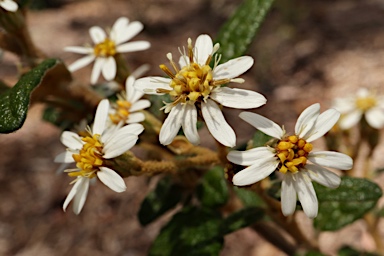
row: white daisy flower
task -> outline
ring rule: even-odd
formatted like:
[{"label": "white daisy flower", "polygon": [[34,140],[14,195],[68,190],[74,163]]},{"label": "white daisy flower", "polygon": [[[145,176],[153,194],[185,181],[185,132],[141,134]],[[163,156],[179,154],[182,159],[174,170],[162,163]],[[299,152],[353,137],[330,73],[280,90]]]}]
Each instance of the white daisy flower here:
[{"label": "white daisy flower", "polygon": [[115,78],[117,66],[116,68],[115,54],[145,50],[150,47],[150,43],[146,41],[138,41],[126,43],[129,40],[138,34],[143,28],[143,24],[137,21],[130,22],[126,17],[121,17],[113,25],[109,35],[101,28],[97,26],[90,28],[89,32],[94,44],[94,47],[88,46],[87,47],[73,46],[67,47],[63,50],[67,51],[87,55],[71,64],[68,68],[71,72],[75,71],[85,66],[94,61],[95,61],[91,76],[91,83],[95,85],[101,72],[105,80],[109,81]]},{"label": "white daisy flower", "polygon": [[155,77],[149,77],[138,79],[135,84],[135,87],[149,94],[168,94],[174,98],[173,103],[166,103],[164,108],[165,112],[169,114],[162,127],[160,133],[160,142],[166,146],[171,143],[182,126],[185,135],[190,142],[197,145],[200,141],[196,126],[198,115],[201,113],[208,129],[215,139],[225,146],[232,147],[236,145],[236,137],[233,130],[226,121],[218,104],[228,107],[243,109],[249,109],[258,107],[266,103],[266,98],[257,92],[241,89],[234,89],[226,87],[221,87],[221,85],[231,82],[241,83],[245,81],[237,77],[245,72],[252,67],[254,61],[252,57],[246,56],[240,57],[219,65],[220,55],[215,55],[213,69],[209,65],[211,60],[219,48],[219,44],[213,45],[212,40],[208,35],[199,35],[193,48],[191,39],[188,39],[188,52],[181,52],[181,57],[179,61],[180,69],[172,59],[172,54],[168,52],[167,56],[174,71],[171,71],[166,65],[160,65],[160,68],[171,78]]},{"label": "white daisy flower", "polygon": [[77,168],[66,170],[70,176],[77,178],[71,183],[75,183],[65,201],[63,206],[64,212],[69,204],[73,199],[73,210],[75,214],[79,214],[85,202],[88,191],[89,183],[92,178],[98,177],[100,181],[113,190],[117,192],[124,192],[126,188],[123,178],[114,171],[105,165],[105,160],[114,158],[119,156],[134,146],[138,139],[138,135],[144,130],[143,126],[139,124],[128,125],[122,128],[106,130],[106,121],[108,117],[109,103],[106,99],[100,102],[97,109],[92,130],[88,128],[88,135],[84,137],[80,136],[76,133],[68,131],[63,132],[61,138],[62,143],[67,147],[67,151],[60,154],[55,158],[55,162],[64,163],[76,163]]},{"label": "white daisy flower", "polygon": [[334,108],[341,112],[342,116],[339,123],[341,129],[349,129],[358,123],[363,116],[371,127],[377,129],[384,127],[384,97],[378,97],[367,89],[365,88],[360,88],[354,96],[350,96],[345,98],[339,98],[335,99],[334,104]]},{"label": "white daisy flower", "polygon": [[16,12],[18,9],[18,5],[15,1],[11,0],[0,0],[0,7],[6,10],[7,11],[12,12]]},{"label": "white daisy flower", "polygon": [[141,122],[145,120],[145,115],[140,111],[149,107],[151,104],[149,100],[144,99],[140,99],[145,94],[141,91],[135,89],[134,85],[135,81],[135,76],[133,72],[132,75],[127,78],[126,83],[126,87],[125,92],[117,95],[118,99],[112,106],[109,117],[112,123],[116,125],[120,123],[126,124],[137,123]]},{"label": "white daisy flower", "polygon": [[275,169],[285,175],[282,182],[281,197],[282,211],[285,216],[291,215],[295,211],[297,198],[296,193],[305,213],[309,218],[316,218],[318,211],[318,203],[316,194],[312,184],[311,180],[331,188],[337,188],[341,181],[339,176],[323,167],[327,167],[343,170],[348,170],[352,168],[353,160],[348,156],[339,152],[323,151],[313,152],[311,142],[322,136],[331,129],[340,117],[340,113],[334,109],[330,109],[320,114],[320,104],[314,104],[304,110],[298,119],[295,128],[295,134],[289,136],[282,128],[272,121],[264,117],[254,113],[248,112],[243,112],[239,115],[242,119],[264,133],[277,139],[275,146],[271,147],[258,147],[243,152],[237,151],[230,152],[227,157],[230,162],[248,167],[234,175],[233,180],[234,185],[241,186],[249,185],[257,182],[269,176]]}]

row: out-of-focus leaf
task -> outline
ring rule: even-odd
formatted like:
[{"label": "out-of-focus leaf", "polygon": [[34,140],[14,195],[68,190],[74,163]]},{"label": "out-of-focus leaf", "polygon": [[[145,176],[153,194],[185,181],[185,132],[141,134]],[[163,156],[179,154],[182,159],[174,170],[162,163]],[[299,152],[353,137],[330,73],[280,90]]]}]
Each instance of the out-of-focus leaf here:
[{"label": "out-of-focus leaf", "polygon": [[226,203],[228,199],[228,188],[226,180],[224,177],[224,171],[222,167],[215,167],[206,173],[203,178],[201,184],[197,188],[197,195],[199,199],[204,206],[211,207],[217,207],[222,205]]},{"label": "out-of-focus leaf", "polygon": [[223,228],[222,233],[224,234],[228,234],[237,230],[251,225],[256,222],[260,220],[264,217],[264,212],[261,208],[257,207],[248,207],[250,208],[245,208],[228,216],[223,222]]},{"label": "out-of-focus leaf", "polygon": [[171,179],[168,177],[159,181],[156,188],[150,192],[142,203],[138,215],[139,220],[142,225],[147,225],[167,211],[175,207],[177,203],[181,200],[182,196],[180,187],[174,184]]},{"label": "out-of-focus leaf", "polygon": [[30,100],[30,96],[33,90],[40,84],[48,70],[52,68],[56,65],[61,62],[55,59],[47,59],[39,65],[27,73],[22,76],[15,86],[5,92],[4,94],[0,95],[0,133],[9,133],[17,130],[21,128],[26,118],[29,104]]},{"label": "out-of-focus leaf", "polygon": [[221,47],[219,51],[222,56],[221,61],[225,62],[230,59],[238,57],[244,54],[254,38],[261,23],[272,4],[273,0],[245,0],[245,2],[240,6],[229,20],[224,24],[220,30],[216,41],[220,43]]},{"label": "out-of-focus leaf", "polygon": [[192,255],[200,256],[209,255],[218,255],[223,245],[223,236],[221,232],[222,226],[222,219],[219,213],[211,209],[191,207],[182,209],[182,211],[174,215],[170,222],[163,227],[159,235],[153,244],[148,255],[157,256],[169,256]]},{"label": "out-of-focus leaf", "polygon": [[263,206],[265,205],[262,199],[254,192],[250,190],[248,190],[244,188],[238,187],[234,187],[234,190],[236,194],[242,202],[243,203],[245,207],[256,207]]},{"label": "out-of-focus leaf", "polygon": [[330,231],[337,230],[354,221],[360,218],[374,207],[382,194],[380,187],[376,184],[368,180],[364,179],[348,177],[342,177],[342,181],[340,187],[337,189],[330,189],[315,183],[314,185],[319,201],[319,212],[317,217],[314,221],[314,226],[320,230],[328,230]]},{"label": "out-of-focus leaf", "polygon": [[254,133],[254,134],[251,145],[250,145],[247,147],[252,146],[249,148],[262,147],[260,146],[265,146],[267,142],[274,138],[258,130]]},{"label": "out-of-focus leaf", "polygon": [[340,256],[379,256],[379,254],[372,253],[366,252],[362,252],[355,250],[355,249],[348,246],[344,246],[346,247],[343,247],[339,250],[337,255]]}]

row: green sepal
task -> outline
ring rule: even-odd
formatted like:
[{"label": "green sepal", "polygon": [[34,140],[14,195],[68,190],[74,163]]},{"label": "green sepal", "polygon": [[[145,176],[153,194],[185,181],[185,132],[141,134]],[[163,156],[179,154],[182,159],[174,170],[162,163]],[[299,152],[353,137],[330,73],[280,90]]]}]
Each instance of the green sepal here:
[{"label": "green sepal", "polygon": [[157,184],[156,188],[148,194],[142,203],[138,214],[138,218],[140,222],[143,226],[150,223],[162,215],[167,211],[175,207],[182,198],[182,192],[181,188],[177,185],[173,183],[170,177],[167,177],[160,180]]},{"label": "green sepal", "polygon": [[0,133],[10,133],[15,131],[21,128],[26,118],[30,101],[30,97],[32,92],[42,81],[44,77],[48,70],[52,68],[61,62],[56,59],[47,59],[27,73],[22,76],[15,86],[8,90],[4,93],[0,95]]},{"label": "green sepal", "polygon": [[241,6],[240,5],[230,19],[222,26],[215,41],[220,43],[220,48],[219,53],[222,55],[221,62],[225,62],[229,60],[243,55],[246,51],[253,40],[261,23],[272,4],[274,0],[246,0]]},{"label": "green sepal", "polygon": [[200,201],[204,206],[211,207],[218,207],[225,204],[227,201],[229,196],[228,191],[228,187],[226,179],[224,177],[224,171],[222,167],[217,166],[207,172],[204,176],[196,191],[197,192],[197,196]]},{"label": "green sepal", "polygon": [[319,209],[318,216],[315,218],[314,223],[315,228],[325,231],[332,231],[337,230],[349,224],[362,217],[374,207],[382,194],[380,187],[376,184],[366,179],[347,177],[343,177],[339,188],[335,189],[328,188],[314,183],[314,188],[315,188],[319,203]]}]

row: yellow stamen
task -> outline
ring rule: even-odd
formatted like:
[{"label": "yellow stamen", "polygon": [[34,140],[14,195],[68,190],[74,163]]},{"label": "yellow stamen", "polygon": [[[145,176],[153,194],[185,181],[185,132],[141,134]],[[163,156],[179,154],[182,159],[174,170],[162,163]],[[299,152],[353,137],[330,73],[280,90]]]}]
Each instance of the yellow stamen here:
[{"label": "yellow stamen", "polygon": [[377,105],[377,101],[375,97],[371,96],[366,96],[368,97],[357,98],[356,101],[356,106],[363,111],[366,111],[371,108]]},{"label": "yellow stamen", "polygon": [[121,122],[125,123],[128,119],[130,114],[130,109],[132,105],[130,102],[123,100],[118,100],[117,99],[115,109],[116,107],[116,112],[113,114],[109,114],[109,116],[111,120],[114,124],[117,124]]},{"label": "yellow stamen", "polygon": [[107,57],[114,56],[116,53],[116,49],[114,41],[113,41],[108,38],[106,38],[103,42],[99,43],[94,46],[94,52],[95,56],[100,57]]}]

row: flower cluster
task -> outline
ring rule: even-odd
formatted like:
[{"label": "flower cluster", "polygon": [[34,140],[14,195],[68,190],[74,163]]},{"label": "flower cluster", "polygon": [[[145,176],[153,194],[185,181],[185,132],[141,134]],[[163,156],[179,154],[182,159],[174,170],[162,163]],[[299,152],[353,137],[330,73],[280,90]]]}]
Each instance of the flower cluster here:
[{"label": "flower cluster", "polygon": [[[159,132],[159,142],[164,145],[170,145],[181,128],[189,141],[197,146],[200,142],[197,126],[198,119],[204,121],[209,131],[218,142],[227,147],[234,147],[236,143],[236,134],[225,119],[221,109],[222,106],[239,109],[251,109],[260,107],[266,103],[266,98],[259,93],[244,89],[225,87],[229,83],[243,83],[244,79],[238,77],[253,67],[254,59],[249,56],[242,56],[220,64],[221,55],[217,54],[219,44],[214,45],[210,36],[203,34],[198,36],[194,45],[189,38],[187,48],[182,51],[179,60],[175,61],[171,53],[167,54],[170,67],[163,64],[159,67],[168,77],[153,76],[136,79],[133,74],[127,78],[124,91],[117,95],[117,100],[110,104],[108,100],[102,100],[97,109],[92,130],[88,127],[86,135],[67,131],[63,132],[61,139],[68,150],[57,156],[54,161],[64,163],[76,163],[76,168],[67,170],[69,176],[75,177],[74,184],[64,203],[64,211],[72,200],[74,212],[78,214],[85,203],[90,180],[97,177],[104,184],[116,192],[121,192],[126,189],[124,181],[121,176],[108,165],[108,160],[120,156],[133,147],[144,128],[139,122],[146,120],[142,110],[150,106],[150,101],[142,98],[144,94],[169,95],[172,102],[165,102],[162,110],[168,114]],[[278,171],[282,177],[281,201],[283,215],[291,215],[295,211],[297,195],[307,216],[313,218],[317,216],[318,208],[317,198],[311,180],[333,189],[340,185],[340,177],[326,168],[345,170],[352,168],[352,159],[348,156],[340,153],[328,151],[313,151],[312,141],[321,137],[333,127],[340,117],[340,113],[334,109],[330,109],[320,114],[320,104],[314,104],[303,111],[297,121],[294,134],[287,134],[284,129],[265,117],[249,112],[242,112],[239,117],[264,133],[275,138],[273,144],[244,151],[232,151],[226,156],[230,162],[248,167],[234,175],[233,184],[239,186],[251,185],[267,177],[274,171]],[[114,24],[109,34],[99,27],[92,27],[89,32],[94,43],[93,47],[66,47],[64,50],[87,55],[69,66],[69,71],[76,71],[95,60],[90,83],[95,84],[101,72],[107,81],[115,78],[117,70],[116,55],[120,53],[149,49],[150,44],[145,41],[125,43],[140,32],[144,26],[139,22],[131,22],[126,18],[120,18]],[[379,116],[382,107],[378,101],[363,91],[358,99],[347,100],[348,104],[340,100],[338,104],[346,108],[344,119],[345,127],[357,122],[364,112],[370,125],[378,127],[384,124],[384,116]]]}]

